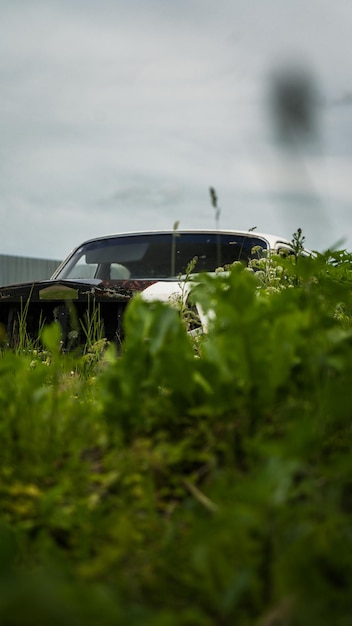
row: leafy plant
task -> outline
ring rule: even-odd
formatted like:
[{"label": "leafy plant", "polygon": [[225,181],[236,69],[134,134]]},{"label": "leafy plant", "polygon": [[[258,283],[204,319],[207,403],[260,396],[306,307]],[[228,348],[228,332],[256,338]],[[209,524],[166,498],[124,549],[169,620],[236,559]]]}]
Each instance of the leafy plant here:
[{"label": "leafy plant", "polygon": [[60,330],[56,324],[41,331],[42,353],[2,351],[0,366],[0,622],[22,626],[51,623],[186,626],[274,624],[305,626],[312,624],[346,626],[350,622],[352,572],[350,523],[352,506],[350,383],[352,373],[351,258],[347,251],[330,251],[310,257],[299,256],[260,258],[251,271],[237,263],[228,271],[202,277],[187,296],[207,315],[207,331],[196,351],[178,308],[157,302],[149,303],[137,296],[130,302],[125,318],[125,339],[121,350],[90,341],[95,367],[86,366],[86,355],[67,355],[60,349]]}]

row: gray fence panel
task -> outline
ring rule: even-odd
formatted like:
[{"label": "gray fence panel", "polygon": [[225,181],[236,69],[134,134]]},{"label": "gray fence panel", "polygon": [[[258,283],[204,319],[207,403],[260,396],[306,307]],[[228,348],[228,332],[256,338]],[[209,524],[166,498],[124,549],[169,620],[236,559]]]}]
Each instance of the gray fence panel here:
[{"label": "gray fence panel", "polygon": [[54,271],[58,266],[60,261],[56,260],[32,258],[0,254],[0,285],[2,286],[10,284],[32,281],[43,280],[50,278]]}]

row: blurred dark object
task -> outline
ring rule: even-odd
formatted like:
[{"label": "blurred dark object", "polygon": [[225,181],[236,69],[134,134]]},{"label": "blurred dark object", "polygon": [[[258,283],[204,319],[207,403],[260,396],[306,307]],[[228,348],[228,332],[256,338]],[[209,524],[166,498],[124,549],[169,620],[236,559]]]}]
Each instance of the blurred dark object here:
[{"label": "blurred dark object", "polygon": [[269,103],[275,129],[278,135],[278,139],[288,145],[295,145],[299,142],[310,142],[317,137],[318,126],[317,113],[319,99],[314,79],[307,69],[293,65],[287,65],[273,73],[270,83],[270,96]]}]

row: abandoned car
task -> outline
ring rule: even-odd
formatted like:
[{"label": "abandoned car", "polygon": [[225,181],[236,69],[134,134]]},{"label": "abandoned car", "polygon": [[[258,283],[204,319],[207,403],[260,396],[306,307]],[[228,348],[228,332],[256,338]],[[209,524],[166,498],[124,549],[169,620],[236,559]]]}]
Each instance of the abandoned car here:
[{"label": "abandoned car", "polygon": [[99,311],[99,322],[106,340],[120,342],[123,337],[123,317],[126,306],[136,292],[141,292],[146,299],[166,299],[187,273],[190,262],[195,259],[192,273],[213,272],[219,267],[229,265],[235,261],[241,261],[247,264],[259,250],[277,251],[281,249],[290,250],[290,242],[274,236],[249,231],[209,230],[171,230],[117,234],[92,239],[75,248],[59,266],[50,279],[37,282],[30,282],[0,287],[0,323],[3,336],[9,346],[17,346],[24,324],[27,337],[37,338],[43,325],[57,320],[61,326],[63,350],[84,342],[92,311]]}]

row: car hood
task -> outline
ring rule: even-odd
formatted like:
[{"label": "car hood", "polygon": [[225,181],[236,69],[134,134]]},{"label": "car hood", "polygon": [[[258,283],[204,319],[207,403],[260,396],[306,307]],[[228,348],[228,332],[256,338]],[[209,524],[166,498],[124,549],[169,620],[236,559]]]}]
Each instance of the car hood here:
[{"label": "car hood", "polygon": [[33,302],[39,301],[78,300],[86,300],[90,297],[100,300],[112,300],[121,301],[128,300],[137,292],[141,292],[152,285],[157,281],[149,280],[134,280],[106,281],[95,279],[84,280],[78,279],[69,279],[65,280],[47,280],[35,282],[29,282],[10,285],[0,287],[0,301],[18,302],[22,300],[24,302],[29,299]]}]

